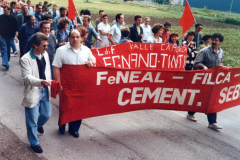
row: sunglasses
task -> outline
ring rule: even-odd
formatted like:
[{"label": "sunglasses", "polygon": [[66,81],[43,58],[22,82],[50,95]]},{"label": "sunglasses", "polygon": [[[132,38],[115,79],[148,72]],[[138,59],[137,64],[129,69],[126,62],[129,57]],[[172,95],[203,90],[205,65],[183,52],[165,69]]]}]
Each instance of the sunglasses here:
[{"label": "sunglasses", "polygon": [[45,48],[48,46],[46,45],[41,45]]}]

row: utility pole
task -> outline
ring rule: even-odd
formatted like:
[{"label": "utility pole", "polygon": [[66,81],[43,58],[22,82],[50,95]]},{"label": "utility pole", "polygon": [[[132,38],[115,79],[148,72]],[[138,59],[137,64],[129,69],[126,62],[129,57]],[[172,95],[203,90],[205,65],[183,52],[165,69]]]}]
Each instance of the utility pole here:
[{"label": "utility pole", "polygon": [[233,2],[233,0],[232,0],[230,9],[230,13],[231,13]]}]

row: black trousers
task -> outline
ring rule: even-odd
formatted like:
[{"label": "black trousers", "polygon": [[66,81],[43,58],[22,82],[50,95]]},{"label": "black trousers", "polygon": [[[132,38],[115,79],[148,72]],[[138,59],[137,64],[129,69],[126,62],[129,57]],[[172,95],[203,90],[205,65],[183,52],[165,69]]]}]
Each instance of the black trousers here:
[{"label": "black trousers", "polygon": [[[69,129],[67,129],[71,132],[79,132],[80,127],[82,122],[82,120],[77,120],[79,121],[74,121],[69,123]],[[64,127],[67,125],[65,124],[63,125],[61,126]]]},{"label": "black trousers", "polygon": [[[218,123],[216,121],[217,117],[217,113],[211,113],[207,114],[207,116],[209,124]],[[197,112],[188,112],[189,115],[193,115]]]}]

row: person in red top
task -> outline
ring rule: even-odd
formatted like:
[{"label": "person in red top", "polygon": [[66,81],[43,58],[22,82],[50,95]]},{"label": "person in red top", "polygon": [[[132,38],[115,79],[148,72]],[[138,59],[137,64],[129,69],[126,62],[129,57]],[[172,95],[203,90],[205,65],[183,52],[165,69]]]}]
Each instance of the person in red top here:
[{"label": "person in red top", "polygon": [[169,41],[170,34],[169,30],[171,27],[171,23],[167,21],[166,21],[164,25],[164,30],[161,37],[162,39],[162,43],[168,43]]}]

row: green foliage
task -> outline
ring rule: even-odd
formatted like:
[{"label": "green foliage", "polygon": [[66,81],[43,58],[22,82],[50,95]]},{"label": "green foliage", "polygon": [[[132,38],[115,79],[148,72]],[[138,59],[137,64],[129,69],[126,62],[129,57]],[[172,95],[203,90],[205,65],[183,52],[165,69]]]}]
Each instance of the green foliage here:
[{"label": "green foliage", "polygon": [[225,19],[225,23],[229,24],[240,25],[240,20],[239,19],[227,18]]}]

